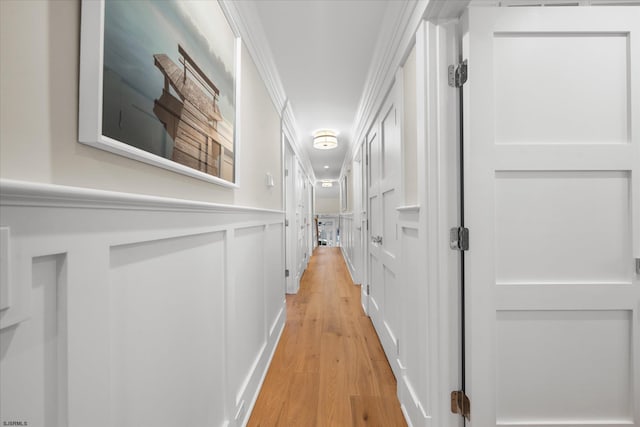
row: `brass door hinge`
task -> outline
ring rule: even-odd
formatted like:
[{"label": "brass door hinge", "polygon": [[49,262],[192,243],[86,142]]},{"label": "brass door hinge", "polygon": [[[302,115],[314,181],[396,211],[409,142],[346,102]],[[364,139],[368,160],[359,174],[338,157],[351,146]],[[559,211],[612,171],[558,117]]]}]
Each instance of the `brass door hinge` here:
[{"label": "brass door hinge", "polygon": [[470,420],[470,400],[463,391],[451,391],[451,412],[455,414],[459,414],[464,417],[468,420]]}]

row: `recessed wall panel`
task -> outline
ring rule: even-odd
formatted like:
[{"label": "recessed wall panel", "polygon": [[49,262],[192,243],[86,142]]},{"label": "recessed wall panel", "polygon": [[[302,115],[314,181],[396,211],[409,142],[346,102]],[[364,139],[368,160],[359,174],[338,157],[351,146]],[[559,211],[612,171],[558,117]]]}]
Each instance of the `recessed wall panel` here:
[{"label": "recessed wall panel", "polygon": [[225,418],[224,333],[224,281],[225,271],[224,234],[220,232],[113,247],[111,251],[110,289],[111,347],[111,387],[112,421],[114,426],[134,426],[221,425]]},{"label": "recessed wall panel", "polygon": [[[231,320],[232,340],[232,355],[230,361],[233,380],[237,386],[242,387],[247,377],[252,373],[251,369],[266,341],[268,328],[265,310],[265,259],[264,255],[265,247],[265,226],[260,226],[237,229],[235,233],[234,256],[235,281],[231,285],[235,294],[235,318]],[[240,388],[237,392],[243,392]]]},{"label": "recessed wall panel", "polygon": [[386,252],[393,256],[397,255],[398,249],[397,218],[397,213],[396,209],[398,205],[398,201],[397,192],[394,190],[390,190],[382,193],[383,225],[383,247]]},{"label": "recessed wall panel", "polygon": [[632,267],[630,205],[629,200],[629,174],[624,172],[586,171],[582,172],[497,172],[495,184],[496,275],[498,283],[630,283],[633,273]]},{"label": "recessed wall panel", "polygon": [[496,143],[503,144],[528,143],[629,143],[629,86],[628,35],[618,33],[508,33],[495,35],[493,42],[495,80],[495,131]]},{"label": "recessed wall panel", "polygon": [[284,268],[283,259],[283,228],[282,224],[275,224],[267,226],[266,235],[266,249],[264,262],[265,268],[266,311],[267,323],[271,329],[277,319],[278,314],[284,305],[285,283],[283,272]]},{"label": "recessed wall panel", "polygon": [[380,178],[384,179],[388,179],[399,175],[400,171],[398,168],[401,163],[401,149],[397,117],[397,110],[394,105],[387,113],[381,124],[382,128],[382,173]]},{"label": "recessed wall panel", "polygon": [[429,361],[425,355],[430,345],[426,331],[428,330],[426,307],[429,303],[423,299],[425,284],[420,279],[420,264],[425,261],[420,259],[420,241],[417,229],[402,227],[402,271],[400,277],[402,277],[403,295],[410,296],[403,298],[402,309],[402,332],[400,348],[400,357],[405,368],[404,375],[404,380],[410,387],[415,403],[420,403],[426,412],[430,414],[430,403],[428,399],[428,381],[426,372]]},{"label": "recessed wall panel", "polygon": [[497,313],[496,347],[497,391],[497,419],[499,423],[583,425],[590,424],[628,422],[632,420],[632,402],[638,400],[630,385],[633,375],[631,361],[631,311],[615,310],[588,311],[502,311]]},{"label": "recessed wall panel", "polygon": [[64,340],[59,319],[65,314],[58,312],[59,307],[64,307],[64,302],[58,300],[61,295],[59,279],[64,263],[64,254],[33,258],[32,273],[30,317],[24,321],[0,330],[0,423],[19,422],[23,425],[44,426],[53,426],[64,423],[64,392],[59,385],[66,373],[58,368],[64,365],[64,360],[59,360],[63,355],[59,350],[60,339]]},{"label": "recessed wall panel", "polygon": [[395,273],[383,264],[384,286],[385,305],[384,314],[384,319],[394,339],[398,339],[398,334],[400,330],[400,297],[401,297]]},{"label": "recessed wall panel", "polygon": [[369,255],[369,271],[370,293],[370,301],[376,311],[380,309],[380,305],[384,303],[384,280],[382,276],[382,264],[370,250]]}]

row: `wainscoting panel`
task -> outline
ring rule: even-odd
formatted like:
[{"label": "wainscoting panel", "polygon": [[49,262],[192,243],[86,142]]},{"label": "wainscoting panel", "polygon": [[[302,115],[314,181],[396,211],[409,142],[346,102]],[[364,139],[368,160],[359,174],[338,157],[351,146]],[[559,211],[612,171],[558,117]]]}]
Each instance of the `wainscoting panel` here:
[{"label": "wainscoting panel", "polygon": [[159,425],[196,424],[205,420],[212,426],[224,423],[224,348],[218,344],[224,341],[224,330],[219,325],[224,325],[224,299],[217,297],[224,294],[224,231],[115,247],[111,249],[110,290],[111,403],[113,425]]},{"label": "wainscoting panel", "polygon": [[430,413],[430,402],[427,385],[430,380],[428,369],[431,356],[429,349],[431,345],[428,324],[428,314],[426,308],[426,294],[425,283],[420,279],[421,267],[425,262],[420,256],[420,244],[427,239],[419,234],[419,207],[413,206],[400,209],[399,214],[401,257],[400,279],[403,284],[403,293],[400,297],[403,302],[403,310],[400,342],[399,363],[402,368],[402,375],[397,379],[399,394],[403,408],[409,419],[417,425],[424,425]]},{"label": "wainscoting panel", "polygon": [[0,181],[0,225],[9,237],[2,256],[10,262],[0,312],[0,422],[18,422],[32,426],[71,426],[120,427],[194,425],[221,426],[244,426],[285,323],[283,237],[283,212],[5,180]]},{"label": "wainscoting panel", "polygon": [[353,281],[357,284],[360,284],[359,278],[356,273],[356,265],[357,261],[356,254],[356,243],[359,244],[360,230],[354,227],[354,215],[350,213],[340,215],[340,237],[341,239],[340,244],[342,253]]},{"label": "wainscoting panel", "polygon": [[65,336],[64,325],[59,317],[58,304],[64,297],[64,283],[60,281],[65,259],[64,254],[34,258],[32,263],[31,304],[32,315],[28,322],[23,322],[21,328],[16,325],[0,330],[1,384],[0,394],[2,398],[1,411],[2,422],[18,421],[27,421],[26,414],[33,414],[28,417],[29,425],[65,425],[64,400],[64,379],[58,375],[63,353]]},{"label": "wainscoting panel", "polygon": [[[235,257],[238,261],[231,267],[235,269],[235,279],[232,283],[235,295],[235,318],[230,323],[232,333],[230,343],[230,374],[233,383],[237,385],[235,404],[239,403],[256,364],[257,364],[266,346],[266,334],[264,294],[264,272],[262,266],[262,260],[264,256],[264,226],[255,226],[236,230],[234,245],[236,249]],[[244,334],[237,334],[244,330]]]}]

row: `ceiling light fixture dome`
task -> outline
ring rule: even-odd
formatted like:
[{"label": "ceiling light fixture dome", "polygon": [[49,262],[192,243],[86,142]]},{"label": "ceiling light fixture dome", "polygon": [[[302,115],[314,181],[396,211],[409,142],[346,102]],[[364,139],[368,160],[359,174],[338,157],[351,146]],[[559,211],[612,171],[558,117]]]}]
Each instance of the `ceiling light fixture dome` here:
[{"label": "ceiling light fixture dome", "polygon": [[314,133],[313,142],[313,147],[317,149],[326,150],[335,148],[338,146],[337,133],[331,130],[319,130]]}]

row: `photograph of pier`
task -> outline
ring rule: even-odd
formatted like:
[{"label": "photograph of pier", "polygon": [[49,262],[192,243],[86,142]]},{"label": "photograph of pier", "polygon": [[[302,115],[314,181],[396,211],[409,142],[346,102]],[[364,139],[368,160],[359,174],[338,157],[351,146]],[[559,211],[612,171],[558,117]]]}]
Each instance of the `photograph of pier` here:
[{"label": "photograph of pier", "polygon": [[235,38],[217,2],[138,1],[128,2],[106,0],[104,24],[103,135],[202,172],[231,182],[235,181],[234,135],[235,115]]}]

